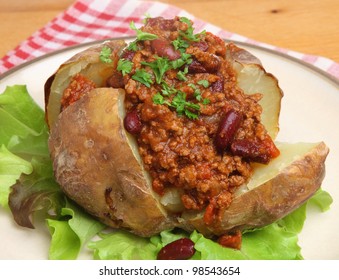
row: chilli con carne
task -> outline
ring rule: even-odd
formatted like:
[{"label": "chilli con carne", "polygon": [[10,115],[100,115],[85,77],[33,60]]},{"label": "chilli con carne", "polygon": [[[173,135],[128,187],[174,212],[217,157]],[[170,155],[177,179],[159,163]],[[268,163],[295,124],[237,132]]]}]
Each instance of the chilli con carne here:
[{"label": "chilli con carne", "polygon": [[[252,172],[251,162],[267,163],[273,158],[279,155],[279,151],[274,144],[261,122],[262,109],[258,102],[261,98],[261,93],[246,95],[237,85],[235,72],[226,58],[227,49],[232,48],[232,44],[227,44],[220,38],[208,32],[195,33],[191,21],[183,17],[178,17],[169,20],[162,18],[148,18],[144,26],[138,30],[132,22],[131,26],[137,33],[137,38],[125,48],[119,58],[116,70],[107,81],[107,86],[124,88],[126,93],[126,116],[124,121],[125,129],[136,137],[141,157],[153,180],[152,185],[154,191],[162,196],[169,190],[174,189],[179,192],[183,206],[187,209],[198,210],[206,209],[204,218],[205,224],[211,224],[218,216],[219,210],[229,206],[232,200],[232,194],[238,187],[247,182]],[[74,100],[94,85],[81,77],[74,77],[71,84],[65,91],[63,99],[63,108]],[[240,240],[239,233],[223,239],[221,243],[227,243],[234,239]],[[109,50],[104,49],[103,55],[106,61]]]}]

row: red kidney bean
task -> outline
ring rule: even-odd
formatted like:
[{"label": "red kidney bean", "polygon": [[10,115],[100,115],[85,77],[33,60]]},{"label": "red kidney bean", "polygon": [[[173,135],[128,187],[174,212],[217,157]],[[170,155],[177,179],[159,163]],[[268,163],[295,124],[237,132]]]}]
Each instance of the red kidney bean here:
[{"label": "red kidney bean", "polygon": [[222,119],[221,119],[217,133],[215,137],[215,145],[218,151],[221,152],[228,148],[241,124],[243,118],[241,113],[238,112],[232,109],[233,110],[228,111]]},{"label": "red kidney bean", "polygon": [[224,80],[221,76],[216,82],[212,83],[211,87],[211,91],[214,92],[223,92],[224,90]]},{"label": "red kidney bean", "polygon": [[128,50],[126,48],[126,51],[125,49],[121,55],[121,58],[131,61],[132,61],[133,57],[134,57],[135,53],[134,51]]},{"label": "red kidney bean", "polygon": [[128,112],[125,117],[124,120],[124,126],[127,131],[132,134],[135,135],[140,133],[142,128],[142,124],[139,116],[136,110],[131,110],[133,111]]},{"label": "red kidney bean", "polygon": [[171,60],[175,60],[180,58],[181,56],[180,52],[174,49],[174,47],[168,40],[159,38],[151,41],[151,46],[154,52],[158,55],[162,57],[166,57]]},{"label": "red kidney bean", "polygon": [[114,70],[112,76],[111,76],[106,80],[106,84],[108,87],[117,88],[124,88],[124,84],[123,77],[120,71]]},{"label": "red kidney bean", "polygon": [[200,62],[207,71],[207,72],[211,73],[215,73],[219,70],[221,63],[221,61],[219,57],[213,54],[212,55],[208,55],[208,59],[205,60]]},{"label": "red kidney bean", "polygon": [[268,135],[264,140],[240,139],[233,142],[231,146],[231,150],[233,154],[241,156],[249,159],[255,162],[264,164],[268,164],[271,159],[279,156],[280,152],[278,148],[275,145],[272,139]]},{"label": "red kidney bean", "polygon": [[159,260],[186,260],[192,257],[195,253],[194,242],[188,238],[181,238],[164,246],[159,252],[157,258]]},{"label": "red kidney bean", "polygon": [[207,73],[207,71],[203,65],[199,62],[197,60],[193,59],[192,63],[188,65],[188,73],[192,74],[201,73]]},{"label": "red kidney bean", "polygon": [[205,52],[209,49],[207,48],[209,47],[207,42],[203,41],[198,41],[200,42],[195,42],[191,45],[198,48],[202,51]]},{"label": "red kidney bean", "polygon": [[267,163],[268,163],[271,157],[266,149],[260,145],[257,141],[252,141],[248,139],[240,139],[235,141],[234,141],[231,146],[231,150],[233,154],[246,158],[250,159],[252,161],[266,164]]}]

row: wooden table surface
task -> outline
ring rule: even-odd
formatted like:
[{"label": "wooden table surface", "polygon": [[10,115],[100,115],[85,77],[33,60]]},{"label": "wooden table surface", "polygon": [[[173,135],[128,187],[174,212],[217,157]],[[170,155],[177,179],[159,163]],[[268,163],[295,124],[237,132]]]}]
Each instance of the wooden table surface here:
[{"label": "wooden table surface", "polygon": [[[171,4],[184,9],[199,18],[232,32],[237,33],[255,40],[304,53],[323,56],[339,62],[339,0],[295,0],[291,1],[281,0],[160,0],[160,2]],[[0,0],[0,37],[2,41],[0,45],[0,57],[3,57],[6,53],[39,29],[74,2],[74,0]]]}]

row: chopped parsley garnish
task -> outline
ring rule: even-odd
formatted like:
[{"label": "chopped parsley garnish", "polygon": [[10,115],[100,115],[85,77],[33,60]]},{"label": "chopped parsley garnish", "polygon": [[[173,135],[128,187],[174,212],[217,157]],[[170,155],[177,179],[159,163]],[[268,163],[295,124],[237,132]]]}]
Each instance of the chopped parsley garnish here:
[{"label": "chopped parsley garnish", "polygon": [[198,114],[196,112],[192,112],[191,109],[197,111],[201,110],[200,109],[200,105],[186,100],[186,95],[184,92],[180,91],[179,90],[171,102],[171,106],[175,108],[178,115],[182,115],[185,114],[188,118],[193,119],[194,119],[198,118]]},{"label": "chopped parsley garnish", "polygon": [[134,40],[136,41],[131,42],[127,48],[128,50],[133,51],[137,51],[138,49],[138,45],[137,44],[138,40]]},{"label": "chopped parsley garnish", "polygon": [[144,32],[136,27],[134,22],[132,20],[130,23],[130,28],[135,31],[136,31],[136,35],[137,39],[135,41],[131,42],[127,48],[129,50],[133,51],[137,51],[138,49],[138,44],[137,46],[138,41],[151,40],[158,38],[158,36],[154,34],[146,32]]},{"label": "chopped parsley garnish", "polygon": [[112,50],[107,46],[103,46],[100,52],[100,53],[99,57],[102,62],[107,63],[111,63],[114,61],[111,58]]},{"label": "chopped parsley garnish", "polygon": [[152,99],[155,104],[162,105],[166,105],[170,107],[175,109],[178,115],[184,115],[191,119],[197,119],[200,109],[200,105],[196,103],[186,100],[186,94],[182,91],[169,86],[165,83],[163,83],[163,88],[162,93],[159,92],[154,95]]},{"label": "chopped parsley garnish", "polygon": [[[176,51],[180,51],[181,57],[175,60],[171,60],[166,57],[156,56],[150,57],[148,61],[140,61],[141,68],[137,68],[131,78],[149,87],[156,82],[158,92],[151,97],[154,104],[167,106],[174,109],[178,115],[184,115],[191,119],[197,119],[201,108],[201,104],[206,105],[211,101],[202,97],[201,86],[207,89],[210,85],[207,80],[200,80],[195,84],[191,83],[187,84],[194,90],[194,98],[191,100],[187,100],[186,93],[174,87],[172,83],[167,83],[165,78],[165,73],[170,70],[176,70],[176,76],[173,77],[180,81],[188,81],[189,65],[192,63],[193,59],[191,54],[186,53],[187,48],[191,45],[192,42],[197,42],[201,40],[201,34],[205,33],[193,34],[194,29],[190,20],[182,16],[179,21],[186,23],[188,27],[185,31],[180,31],[177,39],[171,42]],[[137,39],[126,47],[130,50],[136,51],[143,46],[138,44],[139,41],[158,39],[157,35],[146,32],[136,28],[134,22],[130,22],[130,28],[136,31]],[[118,62],[117,70],[121,71],[123,75],[130,74],[133,68],[133,62],[121,58]]]},{"label": "chopped parsley garnish", "polygon": [[165,104],[169,106],[171,106],[171,104],[162,94],[158,93],[156,93],[153,97],[152,99],[155,105],[156,104],[161,105]]},{"label": "chopped parsley garnish", "polygon": [[171,65],[173,69],[177,69],[181,67],[186,64],[187,65],[191,63],[192,63],[193,60],[190,54],[184,53],[182,53],[180,58],[176,60],[171,61]]},{"label": "chopped parsley garnish", "polygon": [[141,62],[142,65],[144,65],[148,66],[152,69],[156,79],[156,83],[159,84],[162,82],[162,78],[166,71],[170,69],[171,67],[170,63],[168,59],[169,58],[161,57],[156,57],[156,60],[152,62]]},{"label": "chopped parsley garnish", "polygon": [[143,84],[147,87],[150,87],[153,83],[152,79],[152,75],[149,73],[144,69],[136,69],[136,71],[132,78],[133,79],[137,81],[138,81]]},{"label": "chopped parsley garnish", "polygon": [[204,35],[205,33],[205,31],[200,32],[202,33],[194,34],[194,29],[192,25],[192,23],[189,19],[185,17],[181,17],[180,20],[182,22],[187,24],[188,26],[187,30],[184,32],[179,32],[180,35],[185,39],[189,41],[197,42],[200,41],[200,35]]},{"label": "chopped parsley garnish", "polygon": [[187,79],[186,75],[188,72],[188,67],[187,65],[184,69],[184,71],[179,70],[177,73],[177,78],[182,81],[187,81]]},{"label": "chopped parsley garnish", "polygon": [[136,31],[137,39],[138,40],[142,41],[147,40],[154,40],[154,39],[158,38],[158,36],[154,34],[150,33],[144,32],[141,30],[136,28],[136,27],[133,21],[131,21],[130,26],[131,29],[135,31]]},{"label": "chopped parsley garnish", "polygon": [[173,41],[172,40],[172,44],[176,50],[178,50],[182,51],[188,48],[189,46],[189,42],[186,41],[180,38],[177,39]]},{"label": "chopped parsley garnish", "polygon": [[201,80],[196,83],[200,85],[201,85],[205,88],[208,88],[209,86],[209,82],[206,80]]},{"label": "chopped parsley garnish", "polygon": [[130,61],[125,59],[121,59],[118,61],[117,70],[122,72],[122,75],[125,75],[130,73],[132,69],[133,65],[134,64]]}]

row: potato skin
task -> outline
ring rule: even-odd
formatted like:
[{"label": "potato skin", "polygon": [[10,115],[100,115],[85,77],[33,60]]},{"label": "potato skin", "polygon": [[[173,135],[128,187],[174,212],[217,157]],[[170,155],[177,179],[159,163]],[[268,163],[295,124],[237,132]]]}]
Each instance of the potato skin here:
[{"label": "potato skin", "polygon": [[221,221],[208,227],[203,221],[203,214],[193,216],[187,215],[183,224],[184,228],[196,229],[207,236],[214,235],[221,235],[229,231],[258,228],[272,223],[282,218],[300,206],[314,194],[318,190],[325,175],[325,160],[329,152],[329,150],[325,143],[321,142],[303,156],[292,163],[285,168],[275,177],[263,184],[234,198],[230,206],[221,213]]},{"label": "potato skin", "polygon": [[159,205],[158,199],[153,192],[142,166],[132,151],[121,119],[118,114],[119,103],[124,100],[124,91],[110,88],[94,89],[78,101],[66,108],[60,115],[50,134],[49,145],[56,179],[67,196],[76,202],[91,214],[97,217],[104,223],[114,228],[121,228],[129,230],[141,236],[151,236],[161,231],[174,226],[174,222],[169,219]]}]

